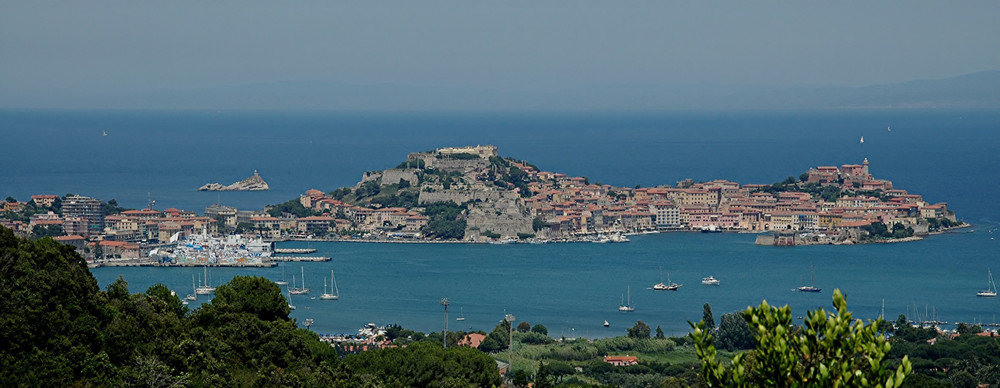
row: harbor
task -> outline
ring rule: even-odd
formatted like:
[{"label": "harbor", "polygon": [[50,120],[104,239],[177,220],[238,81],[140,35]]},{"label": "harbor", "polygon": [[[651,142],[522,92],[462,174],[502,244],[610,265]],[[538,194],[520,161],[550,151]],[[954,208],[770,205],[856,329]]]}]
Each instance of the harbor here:
[{"label": "harbor", "polygon": [[[278,248],[316,247],[316,256],[330,257],[330,261],[287,263],[273,267],[222,267],[209,269],[214,284],[219,286],[235,276],[261,276],[276,281],[299,282],[303,271],[309,288],[320,291],[334,269],[340,298],[335,302],[320,299],[318,295],[291,295],[296,320],[315,319],[313,330],[322,333],[352,332],[369,322],[398,323],[404,327],[425,332],[441,330],[440,298],[448,297],[455,311],[463,311],[466,319],[452,329],[491,330],[506,313],[547,327],[555,338],[574,329],[579,337],[600,338],[619,335],[639,319],[671,336],[690,332],[687,322],[700,320],[705,302],[710,304],[716,317],[767,301],[774,306],[789,305],[796,316],[821,307],[829,311],[833,289],[841,289],[855,318],[864,320],[882,317],[882,299],[885,303],[884,317],[894,321],[901,313],[914,323],[933,320],[951,323],[937,327],[952,329],[954,322],[992,322],[1000,307],[1000,298],[978,297],[976,293],[987,288],[987,267],[996,263],[982,254],[997,248],[986,225],[976,225],[974,233],[954,233],[907,244],[877,244],[851,247],[816,245],[803,250],[755,246],[753,234],[662,233],[631,236],[628,244],[512,244],[500,246],[485,244],[354,244],[347,242],[278,242]],[[102,289],[122,275],[132,291],[139,292],[158,282],[180,292],[190,293],[192,275],[202,274],[200,269],[177,267],[107,267],[92,270]],[[646,289],[661,281],[686,285],[673,292]],[[617,311],[626,293],[634,312],[624,313]],[[791,291],[805,285],[815,286],[820,292]],[[709,277],[720,282],[716,285],[701,283]]]}]

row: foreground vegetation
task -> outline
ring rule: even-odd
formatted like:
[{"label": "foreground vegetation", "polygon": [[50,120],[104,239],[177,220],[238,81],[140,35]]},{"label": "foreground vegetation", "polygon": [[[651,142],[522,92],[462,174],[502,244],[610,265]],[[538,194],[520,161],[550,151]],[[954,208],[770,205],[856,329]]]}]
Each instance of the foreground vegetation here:
[{"label": "foreground vegetation", "polygon": [[[995,337],[978,336],[982,328],[962,324],[954,338],[932,329],[912,327],[902,315],[893,323],[881,321],[865,323],[853,319],[840,292],[834,292],[834,312],[811,311],[803,326],[792,325],[790,310],[762,305],[744,312],[723,314],[717,327],[710,307],[706,303],[703,318],[690,336],[666,338],[661,330],[639,321],[620,336],[596,340],[552,337],[542,324],[500,322],[476,349],[457,345],[467,333],[457,332],[424,334],[393,326],[384,337],[396,347],[350,354],[331,346],[290,318],[287,303],[276,284],[260,277],[236,277],[218,288],[213,300],[192,312],[164,285],[156,285],[133,295],[122,278],[102,290],[74,250],[45,237],[34,241],[16,238],[11,231],[0,227],[0,344],[0,386],[280,386],[457,387],[526,386],[530,381],[535,387],[648,386],[673,387],[728,386],[834,386],[973,387],[982,384],[1000,387],[1000,344]],[[638,364],[618,367],[605,362],[604,355],[637,356]],[[508,362],[513,358],[513,371],[501,377],[496,361]]]}]

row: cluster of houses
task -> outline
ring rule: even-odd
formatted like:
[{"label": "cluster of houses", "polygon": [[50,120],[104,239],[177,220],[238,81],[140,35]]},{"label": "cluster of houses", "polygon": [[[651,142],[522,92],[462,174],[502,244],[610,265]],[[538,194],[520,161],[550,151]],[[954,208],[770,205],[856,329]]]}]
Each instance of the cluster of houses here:
[{"label": "cluster of houses", "polygon": [[584,178],[546,172],[536,172],[528,166],[518,166],[539,180],[528,185],[533,195],[525,200],[534,215],[543,217],[556,234],[599,233],[609,231],[636,232],[648,230],[663,230],[798,231],[823,231],[857,229],[876,222],[888,225],[898,223],[915,228],[916,232],[926,231],[925,218],[955,218],[944,203],[928,204],[921,196],[893,188],[891,181],[876,179],[869,173],[869,163],[866,158],[862,165],[849,164],[838,167],[822,166],[808,170],[804,184],[814,183],[815,187],[834,186],[848,192],[880,192],[882,198],[868,195],[844,195],[831,202],[807,192],[787,191],[772,193],[764,190],[770,185],[749,184],[745,185],[725,180],[697,183],[689,181],[679,182],[677,187],[625,188],[591,184]]},{"label": "cluster of houses", "polygon": [[[926,218],[955,218],[945,203],[928,203],[919,195],[893,188],[892,182],[874,178],[869,171],[869,163],[866,158],[862,165],[821,166],[808,170],[797,184],[818,188],[834,187],[845,193],[867,193],[872,195],[854,194],[825,199],[814,191],[774,190],[769,185],[745,184],[724,180],[703,182],[683,181],[672,187],[627,188],[589,183],[586,178],[538,170],[529,164],[509,161],[511,168],[518,168],[528,176],[528,183],[520,187],[508,186],[509,192],[518,193],[517,206],[525,216],[516,222],[542,223],[541,228],[532,224],[542,237],[552,239],[607,233],[627,233],[660,230],[745,231],[800,231],[841,233],[879,222],[889,225],[900,223],[918,234],[927,232]],[[418,238],[430,219],[416,209],[356,206],[336,199],[319,190],[311,189],[300,195],[299,203],[321,215],[298,217],[288,214],[275,218],[264,210],[242,210],[218,204],[207,207],[203,215],[172,208],[161,211],[152,209],[130,210],[106,216],[101,200],[82,196],[35,195],[30,199],[38,207],[49,207],[60,200],[62,215],[53,212],[33,214],[28,222],[0,219],[0,224],[28,236],[37,226],[60,226],[66,235],[56,239],[76,246],[91,257],[136,258],[141,255],[140,243],[167,242],[173,236],[216,233],[220,228],[237,229],[274,239],[296,236],[323,236],[345,230],[387,238]],[[482,180],[483,172],[478,164],[493,168],[479,160],[455,167],[474,166],[464,174],[478,182]],[[0,204],[0,211],[19,211],[26,203],[7,201]],[[483,153],[488,157],[496,156],[496,147],[486,146],[461,151]],[[487,181],[475,183],[488,189]]]}]

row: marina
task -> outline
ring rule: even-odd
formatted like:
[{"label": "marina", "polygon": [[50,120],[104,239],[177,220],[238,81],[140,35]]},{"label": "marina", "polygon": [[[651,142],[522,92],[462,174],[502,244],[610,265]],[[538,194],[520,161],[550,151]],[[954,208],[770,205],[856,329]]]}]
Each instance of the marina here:
[{"label": "marina", "polygon": [[[793,249],[753,246],[753,234],[662,233],[633,236],[630,244],[515,244],[500,246],[485,244],[357,244],[334,242],[311,242],[321,255],[332,257],[330,262],[305,262],[290,268],[210,267],[211,284],[217,286],[237,275],[262,276],[277,282],[294,276],[296,289],[304,273],[308,283],[322,288],[322,278],[331,278],[331,267],[336,269],[337,301],[321,300],[318,295],[291,295],[295,320],[314,319],[317,332],[349,332],[371,321],[397,324],[422,332],[440,331],[440,299],[445,296],[462,308],[462,328],[489,330],[507,313],[515,313],[519,319],[548,326],[551,333],[591,327],[589,337],[622,335],[621,330],[605,330],[601,324],[606,319],[612,328],[628,328],[640,319],[652,327],[661,326],[667,335],[688,333],[687,321],[700,321],[705,303],[710,304],[716,317],[765,301],[774,306],[790,305],[797,316],[820,307],[831,310],[830,291],[840,288],[856,318],[873,320],[881,315],[883,298],[888,320],[904,314],[913,321],[990,322],[1000,309],[1000,299],[974,296],[984,288],[986,268],[992,259],[981,254],[995,245],[986,227],[976,227],[974,233],[955,233],[932,237],[913,244],[881,244],[865,246],[812,246]],[[103,289],[122,274],[133,292],[140,292],[160,281],[184,296],[192,291],[192,274],[204,275],[204,270],[191,271],[172,267],[106,267],[92,270]],[[669,267],[672,282],[698,284],[709,273],[727,283],[721,286],[684,287],[678,292],[620,289],[629,283],[656,284],[660,275],[649,268]],[[823,293],[790,292],[809,280],[808,268],[811,261],[815,269],[817,286],[823,285]],[[190,304],[191,309],[211,299],[201,296]],[[627,304],[634,312],[618,313],[618,306]],[[279,246],[305,246],[306,242],[283,242]],[[935,314],[925,313],[923,305],[937,306]]]}]

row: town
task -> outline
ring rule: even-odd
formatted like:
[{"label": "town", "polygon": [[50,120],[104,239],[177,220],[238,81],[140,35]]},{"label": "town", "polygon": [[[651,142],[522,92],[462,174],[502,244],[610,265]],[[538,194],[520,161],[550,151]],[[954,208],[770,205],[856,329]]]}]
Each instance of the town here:
[{"label": "town", "polygon": [[921,196],[893,187],[893,182],[873,177],[867,158],[860,164],[814,167],[798,176],[772,184],[742,184],[726,180],[698,182],[688,179],[671,186],[641,187],[616,187],[558,173],[543,171],[527,162],[500,157],[495,146],[471,146],[412,153],[396,168],[366,172],[353,188],[342,188],[329,192],[313,189],[288,202],[256,210],[243,210],[221,204],[209,205],[202,214],[173,208],[157,211],[152,200],[147,208],[132,211],[118,207],[116,202],[76,195],[35,194],[26,203],[10,197],[0,205],[0,224],[23,236],[49,236],[75,247],[88,260],[136,260],[148,257],[153,250],[195,236],[240,234],[274,242],[292,239],[394,242],[476,242],[480,243],[625,242],[629,234],[675,231],[760,233],[756,243],[766,245],[845,244],[888,241],[904,241],[963,224],[944,203],[927,203]]}]

